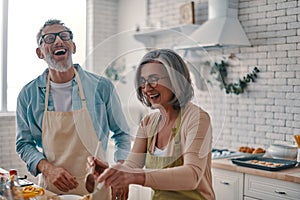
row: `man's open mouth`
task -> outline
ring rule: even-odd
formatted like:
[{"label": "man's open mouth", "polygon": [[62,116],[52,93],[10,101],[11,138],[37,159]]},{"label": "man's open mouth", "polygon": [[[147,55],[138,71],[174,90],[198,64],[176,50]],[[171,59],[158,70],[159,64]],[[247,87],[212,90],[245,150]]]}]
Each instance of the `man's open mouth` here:
[{"label": "man's open mouth", "polygon": [[66,51],[65,49],[59,49],[54,51],[54,55],[65,55]]}]

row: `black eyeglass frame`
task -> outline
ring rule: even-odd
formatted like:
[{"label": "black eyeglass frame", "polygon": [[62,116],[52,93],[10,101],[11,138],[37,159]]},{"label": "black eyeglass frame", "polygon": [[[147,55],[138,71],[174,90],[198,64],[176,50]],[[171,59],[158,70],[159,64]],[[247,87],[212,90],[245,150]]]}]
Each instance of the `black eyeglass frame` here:
[{"label": "black eyeglass frame", "polygon": [[[61,40],[66,41],[71,40],[73,39],[73,35],[72,31],[67,30],[63,30],[65,31],[61,31],[56,33],[48,33],[41,36],[39,40],[39,44],[41,45],[43,41],[47,44],[51,44],[55,42],[57,36],[59,36]],[[52,42],[46,42],[44,38],[48,35],[54,35],[54,38]],[[67,32],[71,35],[70,36],[68,39],[64,39],[60,34],[65,32]]]},{"label": "black eyeglass frame", "polygon": [[[158,82],[161,78],[162,79],[168,78],[168,76],[160,77],[152,76],[154,77],[149,76],[151,77],[148,77],[148,79],[142,78],[140,78],[139,84],[139,88],[140,86],[143,90],[146,86],[146,84],[149,85],[151,86],[149,87],[156,88],[158,84]],[[144,80],[143,81],[143,82],[140,81]],[[150,83],[149,81],[150,78]]]}]

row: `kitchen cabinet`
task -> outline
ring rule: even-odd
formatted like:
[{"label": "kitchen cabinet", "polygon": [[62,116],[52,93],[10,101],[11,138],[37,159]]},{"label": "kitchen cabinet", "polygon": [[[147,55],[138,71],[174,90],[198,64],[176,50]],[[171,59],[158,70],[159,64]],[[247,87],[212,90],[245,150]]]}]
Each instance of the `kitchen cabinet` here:
[{"label": "kitchen cabinet", "polygon": [[234,200],[239,200],[243,199],[243,183],[244,177],[243,179],[244,174],[239,172],[235,172],[219,169],[213,168],[212,170],[213,182],[213,186],[217,200],[227,199]]},{"label": "kitchen cabinet", "polygon": [[238,166],[234,165],[229,159],[221,159],[217,160],[214,160],[212,164],[212,169],[213,185],[216,196],[216,200],[226,200],[230,199],[249,200],[296,200],[300,200],[300,168],[298,167],[274,172],[270,171],[261,170]]},{"label": "kitchen cabinet", "polygon": [[259,199],[270,199],[274,200],[278,199],[291,200],[299,200],[300,198],[300,184],[279,180],[262,177],[253,175],[245,174],[244,189],[244,195],[246,196],[253,197]]}]

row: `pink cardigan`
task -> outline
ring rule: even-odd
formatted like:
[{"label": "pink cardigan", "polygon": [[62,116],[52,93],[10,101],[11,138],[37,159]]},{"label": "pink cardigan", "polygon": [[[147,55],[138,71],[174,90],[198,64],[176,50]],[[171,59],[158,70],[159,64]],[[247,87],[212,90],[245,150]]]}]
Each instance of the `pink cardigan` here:
[{"label": "pink cardigan", "polygon": [[[215,195],[212,186],[211,163],[211,154],[212,134],[209,115],[202,109],[192,103],[188,103],[182,112],[180,131],[181,137],[181,147],[184,161],[184,165],[172,168],[160,169],[155,170],[151,169],[144,169],[146,178],[144,186],[150,187],[154,189],[167,190],[198,190],[207,200],[215,199]],[[137,133],[135,143],[129,156],[124,165],[134,168],[143,168],[145,163],[144,161],[147,149],[147,139],[151,131],[151,128],[159,115],[160,115],[159,111],[146,116],[141,123]],[[172,155],[173,152],[174,142],[173,139],[167,147],[167,155]]]}]

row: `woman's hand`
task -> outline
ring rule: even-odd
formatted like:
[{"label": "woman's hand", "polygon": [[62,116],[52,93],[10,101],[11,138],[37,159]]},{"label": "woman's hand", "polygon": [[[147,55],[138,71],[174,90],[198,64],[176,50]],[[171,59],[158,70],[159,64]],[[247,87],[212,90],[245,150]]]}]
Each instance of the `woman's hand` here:
[{"label": "woman's hand", "polygon": [[109,186],[113,187],[115,189],[119,189],[130,186],[128,185],[130,184],[136,184],[143,185],[145,181],[145,175],[142,169],[133,169],[125,166],[121,164],[117,164],[107,169],[99,176],[97,180],[99,183],[104,181],[106,187]]},{"label": "woman's hand", "polygon": [[112,200],[116,200],[114,199],[121,200],[126,200],[128,199],[129,191],[129,186],[126,187],[118,188],[111,187],[112,191]]},{"label": "woman's hand", "polygon": [[87,160],[88,162],[87,161],[87,166],[86,168],[87,172],[91,172],[91,170],[94,166],[95,167],[94,174],[94,175],[96,178],[100,176],[104,171],[106,169],[109,167],[108,163],[102,161],[97,158],[93,157],[94,156],[89,156]]}]

